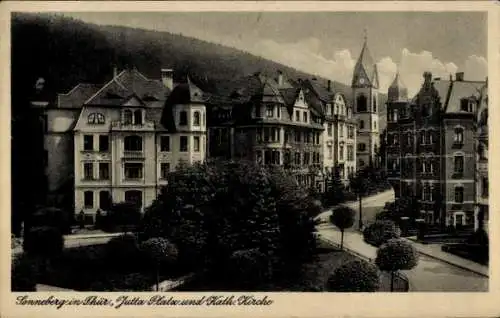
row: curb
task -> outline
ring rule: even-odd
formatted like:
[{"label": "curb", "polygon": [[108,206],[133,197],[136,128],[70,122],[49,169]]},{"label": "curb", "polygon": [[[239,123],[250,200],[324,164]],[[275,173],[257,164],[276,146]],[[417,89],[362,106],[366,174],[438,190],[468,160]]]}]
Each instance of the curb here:
[{"label": "curb", "polygon": [[446,260],[443,259],[417,249],[418,253],[426,256],[431,258],[448,264],[459,268],[465,270],[479,275],[484,277],[489,278],[489,275],[473,269],[471,269],[465,266],[457,264],[453,262]]}]

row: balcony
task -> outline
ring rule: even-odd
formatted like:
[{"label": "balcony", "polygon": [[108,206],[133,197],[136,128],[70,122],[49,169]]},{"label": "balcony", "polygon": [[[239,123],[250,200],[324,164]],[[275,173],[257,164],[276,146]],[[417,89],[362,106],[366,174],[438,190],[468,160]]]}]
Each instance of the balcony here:
[{"label": "balcony", "polygon": [[123,156],[124,159],[141,159],[141,160],[145,159],[145,156],[143,151],[124,151]]},{"label": "balcony", "polygon": [[114,131],[154,131],[155,127],[153,122],[146,122],[142,124],[136,124],[126,123],[119,121],[113,121],[111,124],[111,130]]}]

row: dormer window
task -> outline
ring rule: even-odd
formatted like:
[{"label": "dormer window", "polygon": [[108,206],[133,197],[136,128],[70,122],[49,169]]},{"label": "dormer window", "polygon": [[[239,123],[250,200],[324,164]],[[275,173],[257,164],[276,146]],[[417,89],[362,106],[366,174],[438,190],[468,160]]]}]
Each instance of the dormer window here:
[{"label": "dormer window", "polygon": [[123,120],[124,124],[128,125],[132,124],[133,118],[133,116],[132,111],[128,110],[125,110],[123,113]]},{"label": "dormer window", "polygon": [[135,110],[134,113],[134,124],[137,125],[142,125],[142,111],[140,110]]},{"label": "dormer window", "polygon": [[469,104],[469,100],[467,99],[461,99],[460,104],[460,110],[463,111],[468,111]]},{"label": "dormer window", "polygon": [[268,105],[266,108],[266,116],[269,117],[273,117],[274,115],[274,107],[272,105]]},{"label": "dormer window", "polygon": [[88,115],[88,124],[104,124],[105,122],[105,118],[103,114],[99,113],[92,113]]}]

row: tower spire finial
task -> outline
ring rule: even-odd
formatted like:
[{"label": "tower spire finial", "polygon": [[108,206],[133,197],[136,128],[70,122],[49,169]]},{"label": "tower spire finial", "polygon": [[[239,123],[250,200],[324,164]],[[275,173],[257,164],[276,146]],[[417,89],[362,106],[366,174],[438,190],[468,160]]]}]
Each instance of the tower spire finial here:
[{"label": "tower spire finial", "polygon": [[366,44],[368,35],[367,32],[367,28],[365,27],[363,31],[364,31],[364,41]]}]

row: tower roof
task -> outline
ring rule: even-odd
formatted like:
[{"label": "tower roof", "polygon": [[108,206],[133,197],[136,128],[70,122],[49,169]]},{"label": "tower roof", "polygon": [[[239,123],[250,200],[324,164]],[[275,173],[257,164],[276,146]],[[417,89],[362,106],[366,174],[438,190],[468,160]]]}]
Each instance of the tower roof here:
[{"label": "tower roof", "polygon": [[378,89],[378,71],[368,47],[366,33],[365,35],[363,46],[361,52],[357,61],[354,69],[353,80],[353,86],[359,83],[358,80],[363,77],[367,83],[364,84],[370,85]]},{"label": "tower roof", "polygon": [[406,87],[402,81],[400,76],[399,71],[398,71],[393,81],[388,90],[388,97],[389,101],[396,101],[407,100],[408,96],[408,91]]}]

